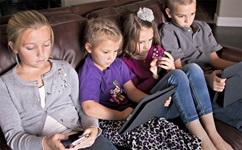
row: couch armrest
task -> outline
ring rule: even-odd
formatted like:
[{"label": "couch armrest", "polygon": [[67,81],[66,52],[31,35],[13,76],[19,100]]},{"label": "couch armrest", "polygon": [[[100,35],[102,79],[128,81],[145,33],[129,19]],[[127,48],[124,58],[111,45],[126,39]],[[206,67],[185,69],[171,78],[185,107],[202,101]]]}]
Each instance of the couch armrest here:
[{"label": "couch armrest", "polygon": [[240,49],[238,48],[225,45],[221,45],[223,46],[223,49],[219,51],[218,52],[218,56],[226,60],[237,62],[238,62],[242,61],[242,49]]}]

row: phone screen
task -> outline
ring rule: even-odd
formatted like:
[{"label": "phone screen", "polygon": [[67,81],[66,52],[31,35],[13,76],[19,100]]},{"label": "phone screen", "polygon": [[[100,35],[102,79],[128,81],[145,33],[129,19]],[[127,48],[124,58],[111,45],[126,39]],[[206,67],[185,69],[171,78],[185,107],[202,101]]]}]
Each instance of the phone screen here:
[{"label": "phone screen", "polygon": [[79,138],[72,142],[71,145],[73,147],[80,143],[82,141],[88,138],[89,137],[89,133],[88,133],[84,135],[83,135]]},{"label": "phone screen", "polygon": [[[89,137],[89,133],[88,133],[84,135],[82,135],[84,133],[82,132],[78,132],[78,133],[70,135],[68,139],[66,140],[61,140],[61,142],[64,146],[65,148],[69,148],[73,147],[78,144],[82,141]],[[83,136],[79,137],[81,135]]]}]

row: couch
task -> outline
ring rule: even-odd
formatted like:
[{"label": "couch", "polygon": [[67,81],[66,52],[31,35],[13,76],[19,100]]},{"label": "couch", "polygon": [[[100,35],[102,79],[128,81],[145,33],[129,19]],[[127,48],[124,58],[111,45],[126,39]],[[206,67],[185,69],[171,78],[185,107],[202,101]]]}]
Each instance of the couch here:
[{"label": "couch", "polygon": [[[122,19],[128,11],[137,11],[141,7],[147,7],[153,10],[155,17],[155,21],[159,27],[168,19],[164,12],[164,9],[166,5],[166,0],[110,0],[108,1],[102,1],[90,3],[81,4],[67,7],[53,8],[39,11],[46,16],[50,23],[53,28],[55,37],[54,47],[51,55],[55,58],[62,59],[67,61],[77,70],[81,65],[83,60],[83,56],[81,51],[83,48],[83,44],[82,42],[84,33],[84,29],[88,19],[98,17],[107,18],[112,20],[116,22],[121,29],[123,25]],[[10,16],[2,16],[0,19],[0,76],[16,64],[16,62],[12,54],[8,48],[7,43],[6,26]],[[242,150],[242,132],[220,121],[215,120],[217,130],[226,141],[231,144],[234,149],[238,150]],[[219,51],[219,56],[227,60],[242,61],[242,50],[232,47],[228,45],[227,46],[223,45],[224,49],[220,52]],[[3,135],[0,131],[0,142],[1,146],[0,149],[7,150],[9,149]]]}]

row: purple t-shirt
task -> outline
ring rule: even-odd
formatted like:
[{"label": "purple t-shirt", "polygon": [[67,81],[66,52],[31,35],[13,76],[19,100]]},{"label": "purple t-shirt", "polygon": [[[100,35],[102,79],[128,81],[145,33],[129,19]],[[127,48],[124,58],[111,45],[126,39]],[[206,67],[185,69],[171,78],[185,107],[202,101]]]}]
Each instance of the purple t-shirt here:
[{"label": "purple t-shirt", "polygon": [[[121,59],[117,58],[115,60],[110,66],[108,70],[102,71],[94,65],[92,61],[91,56],[88,56],[79,71],[80,91],[80,103],[84,102],[88,100],[93,100],[107,107],[118,110],[123,110],[128,107],[133,107],[133,103],[127,97],[123,88],[123,85],[134,77],[132,73]],[[121,95],[125,97],[122,101],[119,100]]]},{"label": "purple t-shirt", "polygon": [[121,58],[126,64],[129,68],[135,75],[135,76],[132,80],[135,86],[142,91],[148,94],[149,92],[154,86],[157,82],[157,80],[152,77],[152,73],[150,70],[150,64],[153,59],[162,56],[164,52],[163,48],[159,46],[152,46],[148,53],[146,60],[139,60],[132,58],[121,57]]}]

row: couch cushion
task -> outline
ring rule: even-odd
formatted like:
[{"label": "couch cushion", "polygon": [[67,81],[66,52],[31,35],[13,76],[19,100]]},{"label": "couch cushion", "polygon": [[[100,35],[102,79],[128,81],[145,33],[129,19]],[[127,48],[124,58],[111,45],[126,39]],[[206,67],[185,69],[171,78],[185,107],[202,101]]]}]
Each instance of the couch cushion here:
[{"label": "couch cushion", "polygon": [[231,126],[226,124],[227,123],[220,122],[222,121],[215,120],[215,122],[217,130],[224,140],[228,142],[228,143],[232,145],[233,149],[237,150],[241,150],[242,148],[242,132]]},{"label": "couch cushion", "polygon": [[112,0],[111,2],[109,1],[101,1],[99,2],[87,3],[76,5],[71,6],[71,8],[73,12],[73,13],[77,14],[81,16],[85,16],[87,13],[100,9],[107,7],[109,7],[113,6]]},{"label": "couch cushion", "polygon": [[75,69],[77,69],[81,62],[83,58],[83,54],[82,50],[81,50],[83,46],[82,43],[84,35],[84,31],[87,21],[87,19],[80,16],[76,14],[62,14],[64,15],[51,16],[47,17],[53,29],[55,38],[54,47],[51,55],[55,58],[65,60],[69,62]]},{"label": "couch cushion", "polygon": [[1,75],[5,72],[11,68],[12,68],[15,63],[16,62],[13,54],[11,50],[9,49],[8,48],[7,39],[7,35],[6,28],[7,30],[7,25],[0,25],[0,61],[1,59],[0,64],[0,75]]},{"label": "couch cushion", "polygon": [[58,8],[53,8],[49,9],[37,10],[40,12],[44,15],[47,16],[62,15],[60,14],[64,15],[62,14],[68,14],[72,13],[72,11],[70,7],[56,7]]},{"label": "couch cushion", "polygon": [[0,22],[0,26],[1,25],[7,24],[9,19],[11,16],[12,15],[7,15],[5,16],[1,16]]},{"label": "couch cushion", "polygon": [[140,0],[110,0],[108,1],[100,1],[87,3],[76,5],[71,6],[71,8],[73,12],[73,13],[77,14],[81,16],[85,16],[86,14],[99,9],[110,7],[118,6],[123,5],[134,2],[138,1]]}]

